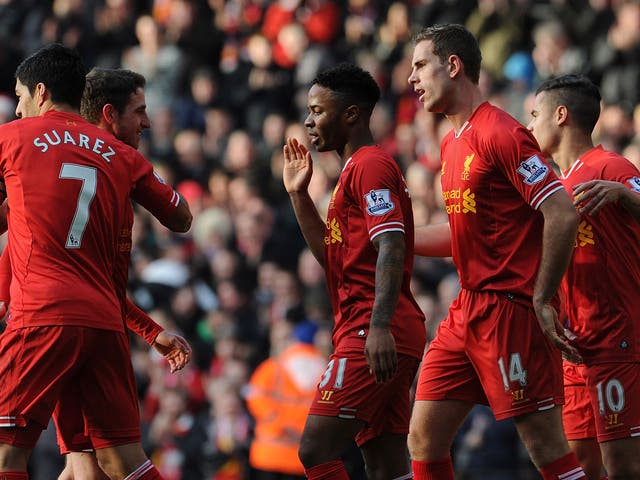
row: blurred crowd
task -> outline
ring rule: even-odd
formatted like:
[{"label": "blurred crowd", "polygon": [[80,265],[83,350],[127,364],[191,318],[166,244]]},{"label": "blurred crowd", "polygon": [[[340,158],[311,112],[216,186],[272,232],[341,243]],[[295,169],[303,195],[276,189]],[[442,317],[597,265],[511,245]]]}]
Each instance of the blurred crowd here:
[{"label": "blurred crowd", "polygon": [[[439,142],[450,126],[442,117],[421,110],[407,81],[411,68],[412,32],[434,23],[463,23],[477,36],[483,53],[482,89],[487,98],[527,124],[533,90],[541,80],[565,73],[585,73],[601,87],[604,102],[595,140],[640,165],[640,1],[618,0],[341,0],[0,0],[0,123],[14,119],[14,70],[22,58],[48,42],[61,42],[80,51],[87,67],[124,67],[145,75],[147,107],[152,126],[144,135],[141,148],[156,170],[188,200],[195,218],[189,235],[172,235],[141,209],[136,211],[129,289],[131,299],[165,327],[182,333],[194,348],[194,359],[185,372],[170,374],[163,358],[138,338],[132,338],[132,356],[139,387],[145,447],[166,480],[237,480],[253,478],[247,457],[255,423],[245,403],[251,374],[262,361],[280,352],[287,340],[305,341],[326,356],[330,350],[332,319],[322,269],[305,247],[282,184],[282,145],[288,136],[307,142],[304,125],[308,84],[319,71],[340,61],[353,61],[372,73],[383,93],[371,122],[376,141],[396,158],[405,174],[412,195],[416,225],[446,220],[439,188]],[[476,409],[456,444],[456,465],[463,478],[536,478],[509,422],[496,424],[484,409]],[[426,316],[430,336],[459,289],[456,272],[449,260],[416,258],[413,287]],[[314,174],[310,192],[322,212],[341,167],[337,155],[314,153]],[[50,431],[42,439],[33,458],[32,479],[53,479],[61,467]],[[498,467],[502,470],[479,477],[471,475]],[[284,321],[296,328],[280,329]]]}]

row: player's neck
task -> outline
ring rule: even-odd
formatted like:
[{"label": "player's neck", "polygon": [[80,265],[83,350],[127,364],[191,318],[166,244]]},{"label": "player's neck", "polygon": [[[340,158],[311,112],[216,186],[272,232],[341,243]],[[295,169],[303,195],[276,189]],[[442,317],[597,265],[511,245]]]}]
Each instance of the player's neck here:
[{"label": "player's neck", "polygon": [[593,148],[593,143],[590,136],[580,135],[572,135],[563,138],[558,147],[557,152],[554,153],[553,158],[562,171],[566,171],[568,169],[586,152]]},{"label": "player's neck", "polygon": [[364,129],[360,130],[353,130],[349,140],[345,145],[343,152],[338,152],[341,157],[343,164],[359,149],[364,146],[370,146],[375,144],[373,137],[369,129]]},{"label": "player's neck", "polygon": [[54,111],[66,113],[72,113],[79,114],[77,109],[68,104],[60,103],[54,103],[49,101],[45,101],[40,108],[40,115],[50,111]]},{"label": "player's neck", "polygon": [[451,106],[446,114],[447,119],[450,121],[456,134],[459,134],[478,107],[482,104],[484,100],[478,87],[474,84],[470,84],[469,88],[463,88],[458,91],[457,94],[458,101]]}]

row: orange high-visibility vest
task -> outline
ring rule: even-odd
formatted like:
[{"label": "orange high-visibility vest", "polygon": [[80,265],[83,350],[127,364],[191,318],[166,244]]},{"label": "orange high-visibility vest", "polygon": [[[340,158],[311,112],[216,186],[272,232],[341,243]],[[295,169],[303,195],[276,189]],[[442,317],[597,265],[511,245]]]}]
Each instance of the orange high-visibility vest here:
[{"label": "orange high-visibility vest", "polygon": [[279,356],[269,358],[259,365],[250,379],[247,397],[247,406],[255,421],[255,436],[250,447],[249,460],[252,467],[264,471],[298,475],[304,475],[304,469],[298,458],[298,447],[311,401],[315,393],[317,384],[326,367],[326,358],[312,345],[301,343],[295,343],[284,350]]}]

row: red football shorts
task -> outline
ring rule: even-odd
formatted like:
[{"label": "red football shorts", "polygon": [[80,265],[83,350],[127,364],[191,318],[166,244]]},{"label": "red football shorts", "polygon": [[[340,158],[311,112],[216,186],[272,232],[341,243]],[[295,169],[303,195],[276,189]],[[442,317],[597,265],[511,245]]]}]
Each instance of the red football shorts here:
[{"label": "red football shorts", "polygon": [[79,389],[76,385],[68,385],[61,394],[52,416],[55,424],[57,437],[57,442],[60,448],[60,453],[64,455],[71,452],[92,451],[93,447],[91,440],[85,430],[85,422],[83,414]]},{"label": "red football shorts", "polygon": [[411,389],[418,369],[419,359],[399,354],[397,372],[393,379],[384,383],[376,383],[374,376],[370,373],[363,352],[346,351],[337,351],[329,357],[328,366],[318,386],[310,408],[309,414],[361,420],[367,423],[356,436],[355,441],[360,446],[384,433],[399,434],[408,434],[411,411]]},{"label": "red football shorts", "polygon": [[554,348],[544,335],[537,321],[533,308],[496,292],[474,292],[463,289],[450,307],[448,316],[439,326],[435,337],[425,354],[417,384],[416,400],[458,400],[490,405],[497,420],[516,416],[531,412],[547,410],[563,403],[562,362],[560,351]]},{"label": "red football shorts", "polygon": [[7,443],[23,448],[33,448],[41,430],[45,428],[57,402],[67,390],[77,392],[86,431],[92,439],[95,449],[138,442],[140,438],[140,432],[137,396],[129,352],[128,339],[125,333],[77,326],[53,326],[12,329],[10,325],[0,338],[0,428],[0,442]]},{"label": "red football shorts", "polygon": [[584,376],[584,365],[576,365],[569,362],[563,361],[565,405],[564,403],[562,414],[565,433],[568,440],[580,440],[596,438],[596,427],[594,414]]},{"label": "red football shorts", "polygon": [[594,415],[598,442],[602,442],[631,437],[640,437],[640,388],[640,363],[604,363],[586,366],[584,373]]}]

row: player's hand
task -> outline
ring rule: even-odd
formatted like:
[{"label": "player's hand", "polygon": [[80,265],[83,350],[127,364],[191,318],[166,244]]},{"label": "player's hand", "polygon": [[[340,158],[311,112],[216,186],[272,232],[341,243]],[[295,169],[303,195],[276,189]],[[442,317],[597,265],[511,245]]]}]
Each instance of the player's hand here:
[{"label": "player's hand", "polygon": [[311,155],[305,146],[300,143],[294,138],[288,138],[286,143],[283,147],[284,164],[283,171],[283,181],[285,188],[288,193],[294,193],[306,191],[312,176],[313,170]]},{"label": "player's hand", "polygon": [[622,197],[626,193],[627,189],[624,184],[614,181],[596,180],[592,180],[587,182],[575,185],[573,188],[574,200],[574,205],[580,214],[594,215],[600,211],[605,205],[618,202]]},{"label": "player's hand", "polygon": [[365,356],[370,373],[375,376],[376,382],[381,383],[392,379],[396,372],[398,363],[395,342],[393,336],[388,328],[370,327],[365,346]]},{"label": "player's hand", "polygon": [[582,363],[582,358],[575,347],[571,345],[564,328],[560,322],[556,311],[551,305],[546,303],[534,306],[538,322],[545,335],[552,343],[555,347],[562,351],[564,357],[573,363],[579,364]]},{"label": "player's hand", "polygon": [[191,358],[192,352],[191,348],[187,341],[182,337],[176,334],[165,331],[161,331],[154,341],[153,346],[157,351],[163,355],[168,362],[170,367],[170,371],[173,373],[184,368]]}]

